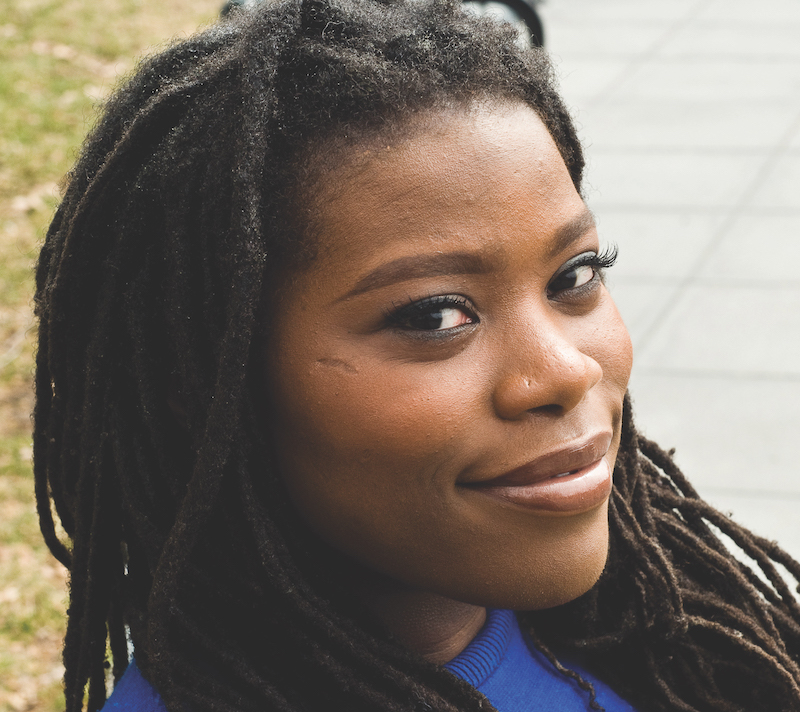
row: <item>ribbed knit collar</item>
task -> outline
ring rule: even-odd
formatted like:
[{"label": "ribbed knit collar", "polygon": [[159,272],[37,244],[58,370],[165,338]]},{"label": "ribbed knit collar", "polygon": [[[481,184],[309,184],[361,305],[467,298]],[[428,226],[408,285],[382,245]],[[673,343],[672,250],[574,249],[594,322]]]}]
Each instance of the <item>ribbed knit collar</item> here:
[{"label": "ribbed knit collar", "polygon": [[463,679],[474,687],[479,688],[496,670],[506,654],[511,640],[513,628],[518,625],[513,611],[507,610],[488,610],[486,623],[478,634],[462,653],[443,666]]}]

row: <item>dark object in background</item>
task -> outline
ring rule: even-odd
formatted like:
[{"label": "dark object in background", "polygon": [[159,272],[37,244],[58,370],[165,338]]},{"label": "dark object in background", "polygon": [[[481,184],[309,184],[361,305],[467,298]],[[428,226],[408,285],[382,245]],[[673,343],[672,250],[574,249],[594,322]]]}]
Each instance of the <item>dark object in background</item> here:
[{"label": "dark object in background", "polygon": [[467,0],[463,2],[464,7],[478,15],[491,15],[513,24],[522,25],[521,32],[532,46],[544,47],[544,34],[542,22],[535,8],[542,0]]},{"label": "dark object in background", "polygon": [[[462,3],[465,8],[478,15],[491,15],[513,24],[522,23],[521,32],[530,45],[544,47],[544,35],[542,22],[536,10],[536,6],[542,0],[468,0]],[[246,8],[251,7],[262,0],[227,0],[221,9],[220,16],[225,17],[236,8]]]},{"label": "dark object in background", "polygon": [[227,17],[235,8],[246,8],[251,7],[256,4],[259,0],[227,0],[221,9],[220,14],[221,18]]}]

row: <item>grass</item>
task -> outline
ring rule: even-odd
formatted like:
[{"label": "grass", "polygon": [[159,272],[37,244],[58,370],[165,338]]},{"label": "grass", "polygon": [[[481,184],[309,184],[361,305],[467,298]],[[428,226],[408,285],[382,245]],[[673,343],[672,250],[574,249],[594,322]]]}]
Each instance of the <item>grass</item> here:
[{"label": "grass", "polygon": [[60,652],[65,619],[66,574],[41,543],[33,500],[30,454],[31,383],[35,343],[31,309],[33,265],[37,251],[58,200],[60,180],[70,168],[99,104],[120,79],[134,67],[136,58],[215,19],[222,0],[12,0],[0,0],[0,213],[0,712],[49,712],[62,709]]}]

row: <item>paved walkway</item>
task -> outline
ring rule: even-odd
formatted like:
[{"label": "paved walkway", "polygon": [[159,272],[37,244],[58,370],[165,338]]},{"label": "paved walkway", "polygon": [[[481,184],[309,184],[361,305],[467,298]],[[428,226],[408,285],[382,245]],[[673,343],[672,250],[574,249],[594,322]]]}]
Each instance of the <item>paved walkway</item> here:
[{"label": "paved walkway", "polygon": [[610,286],[633,336],[636,363],[631,388],[641,429],[665,447],[677,447],[676,460],[706,498],[760,534],[776,540],[800,559],[800,0],[549,0],[541,7],[547,45],[558,65],[563,91],[577,119],[588,152],[587,198],[598,218],[602,239],[619,243],[620,260],[609,276]]}]

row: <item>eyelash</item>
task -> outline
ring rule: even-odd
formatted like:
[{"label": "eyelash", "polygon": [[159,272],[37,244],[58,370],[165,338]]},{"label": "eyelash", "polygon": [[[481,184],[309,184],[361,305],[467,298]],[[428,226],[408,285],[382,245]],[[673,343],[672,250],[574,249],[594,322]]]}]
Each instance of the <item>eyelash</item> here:
[{"label": "eyelash", "polygon": [[[400,306],[396,306],[386,314],[387,321],[390,325],[410,333],[430,338],[440,338],[454,335],[469,326],[480,322],[468,298],[460,295],[435,295]],[[601,253],[587,252],[579,255],[567,262],[553,278],[548,286],[548,296],[553,299],[564,292],[578,297],[587,290],[593,289],[598,279],[603,280],[605,270],[613,266],[618,258],[618,248],[614,245],[609,245]],[[461,312],[469,321],[465,323],[443,329],[427,329],[423,327],[415,327],[410,324],[412,319],[430,317],[447,309],[455,309]],[[594,273],[590,280],[579,286],[560,290],[552,290],[550,286],[569,273],[583,267],[593,267]]]},{"label": "eyelash", "polygon": [[[387,313],[387,320],[391,325],[413,333],[414,332],[432,336],[450,335],[457,331],[461,331],[462,327],[479,322],[468,298],[458,295],[436,295],[412,302],[403,306],[395,307],[393,311]],[[433,329],[415,328],[409,324],[412,319],[417,318],[431,317],[437,310],[441,312],[446,309],[457,309],[470,319],[469,323],[445,329]]]},{"label": "eyelash", "polygon": [[[566,263],[559,272],[553,278],[548,286],[548,296],[554,297],[562,292],[571,292],[577,297],[587,289],[591,289],[597,279],[602,281],[604,277],[604,272],[615,264],[618,256],[618,247],[612,244],[603,249],[600,253],[589,252],[581,254]],[[594,271],[592,278],[587,282],[577,287],[560,290],[552,290],[551,286],[570,272],[582,267],[592,267]]]}]

